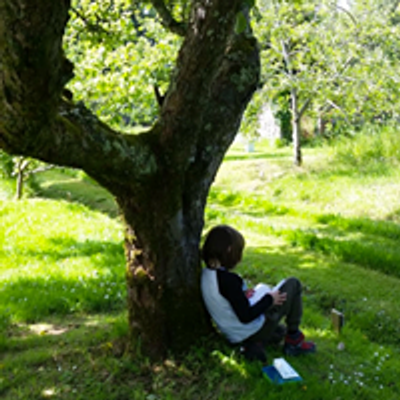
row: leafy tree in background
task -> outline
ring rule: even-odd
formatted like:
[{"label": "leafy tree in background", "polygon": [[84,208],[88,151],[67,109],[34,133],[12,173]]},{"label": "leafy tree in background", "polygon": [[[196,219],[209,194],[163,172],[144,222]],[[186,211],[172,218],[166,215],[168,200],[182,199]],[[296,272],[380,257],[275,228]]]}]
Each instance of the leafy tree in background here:
[{"label": "leafy tree in background", "polygon": [[393,5],[381,11],[374,2],[370,4],[351,2],[348,9],[331,2],[268,0],[259,0],[257,9],[255,31],[260,40],[261,46],[263,93],[266,101],[275,102],[282,115],[289,107],[292,121],[292,137],[294,153],[294,162],[297,166],[302,164],[301,143],[301,120],[306,113],[316,121],[343,120],[348,126],[353,125],[359,120],[367,121],[383,113],[393,116],[398,105],[398,84],[395,83],[398,75],[397,57],[394,53],[394,49],[398,48],[399,35],[398,28],[392,21],[398,7]]},{"label": "leafy tree in background", "polygon": [[[113,123],[114,115],[128,114],[135,120],[134,108],[140,108],[147,97],[141,83],[149,84],[148,68],[142,74],[137,56],[147,59],[147,51],[161,44],[165,37],[155,25],[156,19],[136,15],[140,24],[139,33],[133,34],[138,25],[128,14],[134,11],[134,3],[122,0],[78,2],[73,11],[69,0],[21,0],[17,2],[0,0],[0,148],[11,154],[33,157],[49,163],[82,169],[114,195],[123,216],[126,228],[125,242],[129,319],[132,340],[139,339],[146,354],[162,355],[169,349],[184,349],[210,328],[201,300],[198,278],[200,269],[199,246],[208,192],[225,153],[235,137],[245,108],[258,84],[260,66],[257,43],[247,27],[243,28],[242,1],[230,0],[165,1],[159,0],[138,3],[144,12],[152,4],[158,15],[157,20],[174,33],[181,36],[181,43],[174,70],[164,72],[169,79],[165,98],[154,125],[146,131],[133,136],[116,130],[104,122],[84,104],[89,104]],[[71,81],[70,88],[77,91],[78,100],[64,89],[73,76],[73,65],[63,52],[66,25],[71,11],[78,17],[68,36],[70,56],[74,45],[81,50],[71,58],[81,66],[76,73],[91,81],[87,87]],[[92,45],[83,26],[88,24],[103,35],[97,45]],[[116,108],[109,114],[114,94],[122,105],[127,98],[126,109]],[[125,77],[113,86],[107,85],[117,70],[122,71]],[[83,59],[92,60],[90,80],[82,65]],[[113,32],[120,36],[125,46],[119,50],[119,42],[110,41]],[[115,58],[124,51],[125,62],[121,63]],[[85,58],[86,52],[93,52],[93,57]]]}]

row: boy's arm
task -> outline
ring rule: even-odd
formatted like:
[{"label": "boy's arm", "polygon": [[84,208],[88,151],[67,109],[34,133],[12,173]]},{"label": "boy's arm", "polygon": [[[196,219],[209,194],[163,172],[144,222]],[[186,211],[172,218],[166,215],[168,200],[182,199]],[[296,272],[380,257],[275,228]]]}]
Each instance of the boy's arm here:
[{"label": "boy's arm", "polygon": [[226,271],[218,271],[217,275],[220,293],[224,297],[229,301],[238,318],[242,323],[246,323],[250,322],[265,312],[265,311],[273,305],[273,297],[268,293],[261,298],[256,304],[250,305],[243,289],[243,280],[236,274]]}]

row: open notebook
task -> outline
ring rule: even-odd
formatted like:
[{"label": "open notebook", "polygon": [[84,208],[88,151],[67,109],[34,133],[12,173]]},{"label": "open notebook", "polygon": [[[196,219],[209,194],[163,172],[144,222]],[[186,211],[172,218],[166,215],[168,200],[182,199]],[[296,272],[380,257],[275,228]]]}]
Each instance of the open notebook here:
[{"label": "open notebook", "polygon": [[283,358],[277,358],[273,360],[273,365],[263,367],[262,370],[265,377],[273,383],[277,384],[281,384],[285,383],[302,381],[301,377],[295,369]]},{"label": "open notebook", "polygon": [[283,279],[276,286],[272,287],[266,284],[262,283],[257,284],[254,288],[254,292],[252,296],[248,299],[251,306],[257,302],[264,296],[268,293],[274,291],[279,290],[285,282],[287,280]]}]

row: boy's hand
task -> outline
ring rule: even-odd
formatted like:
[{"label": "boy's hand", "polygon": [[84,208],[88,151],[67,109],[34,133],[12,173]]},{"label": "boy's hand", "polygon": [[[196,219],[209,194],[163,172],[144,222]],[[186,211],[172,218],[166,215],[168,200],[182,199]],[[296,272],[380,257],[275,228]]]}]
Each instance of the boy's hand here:
[{"label": "boy's hand", "polygon": [[255,292],[255,290],[251,288],[252,289],[249,289],[245,290],[245,295],[247,299],[251,298]]},{"label": "boy's hand", "polygon": [[287,298],[287,294],[285,292],[281,292],[278,290],[276,291],[270,292],[270,294],[273,298],[273,305],[281,305],[285,302]]}]

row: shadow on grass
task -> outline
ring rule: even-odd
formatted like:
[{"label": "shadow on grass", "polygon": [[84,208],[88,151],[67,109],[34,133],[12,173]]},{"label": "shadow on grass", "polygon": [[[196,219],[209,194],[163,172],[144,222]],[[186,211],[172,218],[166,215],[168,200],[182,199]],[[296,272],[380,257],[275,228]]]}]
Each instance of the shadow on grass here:
[{"label": "shadow on grass", "polygon": [[14,282],[4,284],[0,294],[0,313],[5,321],[9,323],[13,320],[31,322],[35,322],[52,315],[66,315],[76,313],[102,312],[120,309],[125,306],[126,290],[124,275],[122,270],[120,275],[116,274],[95,274],[81,278],[70,278],[59,276],[51,276],[19,279]]},{"label": "shadow on grass", "polygon": [[221,207],[223,209],[227,209],[228,212],[236,210],[242,214],[255,217],[260,217],[271,214],[280,216],[297,212],[294,210],[269,201],[260,197],[256,197],[251,194],[245,194],[238,192],[232,192],[224,190],[220,190],[213,188],[209,194],[209,202],[213,206]]},{"label": "shadow on grass", "polygon": [[[68,314],[76,312],[96,312],[119,309],[125,304],[126,291],[125,272],[125,260],[122,245],[105,241],[91,241],[79,242],[69,238],[49,238],[50,244],[45,251],[22,248],[16,248],[8,257],[25,260],[38,260],[42,266],[40,272],[33,275],[28,272],[25,276],[12,279],[2,285],[0,292],[0,310],[5,319],[15,319],[25,321],[37,321],[44,317],[56,314]],[[76,258],[84,258],[84,260],[79,260],[77,265],[88,266],[84,271],[74,271],[73,267]],[[20,267],[26,269],[26,265]],[[45,265],[49,266],[47,271]]]},{"label": "shadow on grass", "polygon": [[[50,396],[50,388],[57,388],[57,392],[64,392],[66,385],[76,385],[90,392],[91,380],[95,379],[102,383],[106,377],[102,376],[107,367],[123,355],[126,347],[127,319],[125,313],[113,314],[75,317],[77,316],[47,318],[39,324],[16,324],[9,327],[8,332],[9,337],[6,348],[2,352],[2,376],[6,379],[0,379],[0,393],[8,399],[46,398]],[[65,395],[76,398],[76,394],[67,388]],[[104,358],[109,358],[109,363],[104,362]]]},{"label": "shadow on grass", "polygon": [[46,246],[46,250],[21,248],[18,247],[14,249],[13,254],[24,256],[31,258],[43,259],[52,263],[70,258],[83,257],[95,257],[96,266],[100,268],[108,267],[115,265],[124,265],[125,260],[124,255],[123,244],[114,242],[104,241],[86,240],[82,242],[77,241],[72,238],[60,237],[53,237],[48,239],[47,238],[48,245]]},{"label": "shadow on grass", "polygon": [[40,197],[58,200],[64,200],[82,204],[93,210],[99,211],[108,215],[112,218],[118,217],[119,213],[118,207],[112,195],[105,189],[89,178],[84,178],[72,177],[68,174],[57,171],[52,173],[42,174],[39,181],[39,189],[36,195]]},{"label": "shadow on grass", "polygon": [[287,155],[283,154],[271,153],[262,153],[255,152],[251,153],[237,155],[233,154],[229,155],[229,154],[225,156],[224,161],[237,161],[243,160],[264,159],[281,159],[285,160],[288,158]]},{"label": "shadow on grass", "polygon": [[[242,264],[237,267],[237,272],[243,276],[250,287],[260,282],[274,285],[283,279],[292,276],[298,277],[303,285],[303,299],[305,299],[305,308],[313,311],[307,313],[307,327],[316,330],[331,329],[331,311],[333,307],[345,313],[346,320],[351,322],[353,329],[361,331],[373,342],[384,345],[400,345],[400,326],[398,322],[398,316],[399,308],[396,302],[399,282],[396,274],[376,274],[363,266],[346,264],[334,257],[326,258],[300,247],[292,247],[288,244],[275,248],[267,247],[247,248]],[[382,293],[387,293],[388,298],[382,299]]]}]

